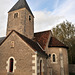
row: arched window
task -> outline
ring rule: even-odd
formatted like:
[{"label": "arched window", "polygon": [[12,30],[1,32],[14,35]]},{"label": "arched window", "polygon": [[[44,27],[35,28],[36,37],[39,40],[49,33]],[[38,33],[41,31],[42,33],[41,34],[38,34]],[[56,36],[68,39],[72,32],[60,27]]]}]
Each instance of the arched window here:
[{"label": "arched window", "polygon": [[56,59],[55,58],[55,54],[53,54],[53,61],[54,63]]},{"label": "arched window", "polygon": [[31,16],[29,14],[29,21],[31,21]]},{"label": "arched window", "polygon": [[43,58],[40,58],[39,61],[39,67],[38,71],[39,75],[43,75],[44,71],[44,65]]},{"label": "arched window", "polygon": [[16,65],[16,61],[14,57],[10,57],[7,61],[6,64],[7,62],[7,67],[6,65],[7,72],[13,72],[13,74],[15,69],[16,69],[15,63]]},{"label": "arched window", "polygon": [[12,57],[10,60],[10,67],[9,65],[10,69],[9,67],[9,72],[13,72],[13,67],[14,61]]},{"label": "arched window", "polygon": [[53,63],[57,63],[57,55],[54,53],[52,53],[51,56],[51,62]]},{"label": "arched window", "polygon": [[40,60],[40,75],[42,75],[42,60]]},{"label": "arched window", "polygon": [[14,16],[14,18],[18,18],[18,13],[15,13]]}]

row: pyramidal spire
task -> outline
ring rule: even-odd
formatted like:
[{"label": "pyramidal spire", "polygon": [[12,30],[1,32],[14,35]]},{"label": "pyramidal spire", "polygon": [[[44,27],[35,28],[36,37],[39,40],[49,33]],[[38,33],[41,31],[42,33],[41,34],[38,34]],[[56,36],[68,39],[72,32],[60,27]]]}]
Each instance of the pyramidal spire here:
[{"label": "pyramidal spire", "polygon": [[33,15],[30,9],[30,8],[27,3],[26,0],[18,0],[18,2],[11,8],[9,12],[10,12],[23,8],[25,8]]}]

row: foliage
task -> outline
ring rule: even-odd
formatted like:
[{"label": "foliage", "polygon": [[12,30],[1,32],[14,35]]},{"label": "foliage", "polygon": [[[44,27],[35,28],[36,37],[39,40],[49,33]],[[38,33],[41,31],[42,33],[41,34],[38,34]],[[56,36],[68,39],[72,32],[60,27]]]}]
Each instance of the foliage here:
[{"label": "foliage", "polygon": [[75,73],[69,73],[69,75],[75,75]]},{"label": "foliage", "polygon": [[75,64],[75,28],[74,24],[70,23],[72,22],[65,21],[64,22],[59,24],[54,28],[52,29],[53,35],[63,43],[69,47],[69,51],[68,49],[69,55],[69,63]]}]

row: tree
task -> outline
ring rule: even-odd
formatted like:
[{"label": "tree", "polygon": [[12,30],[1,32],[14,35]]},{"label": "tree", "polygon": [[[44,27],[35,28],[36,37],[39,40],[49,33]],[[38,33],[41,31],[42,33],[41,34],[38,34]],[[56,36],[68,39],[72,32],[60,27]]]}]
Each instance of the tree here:
[{"label": "tree", "polygon": [[75,51],[74,53],[75,49],[75,28],[74,24],[70,23],[72,22],[66,21],[62,21],[64,22],[59,24],[54,28],[52,30],[53,34],[56,38],[69,47],[69,51],[68,49],[69,55],[69,63],[71,63],[75,64]]}]

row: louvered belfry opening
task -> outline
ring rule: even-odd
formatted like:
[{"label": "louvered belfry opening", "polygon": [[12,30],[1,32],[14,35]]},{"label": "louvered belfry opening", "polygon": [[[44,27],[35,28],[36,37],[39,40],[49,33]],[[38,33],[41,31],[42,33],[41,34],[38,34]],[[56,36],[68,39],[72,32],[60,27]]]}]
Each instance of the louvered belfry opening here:
[{"label": "louvered belfry opening", "polygon": [[10,60],[10,70],[8,71],[13,72],[13,65],[14,61],[12,57]]}]

